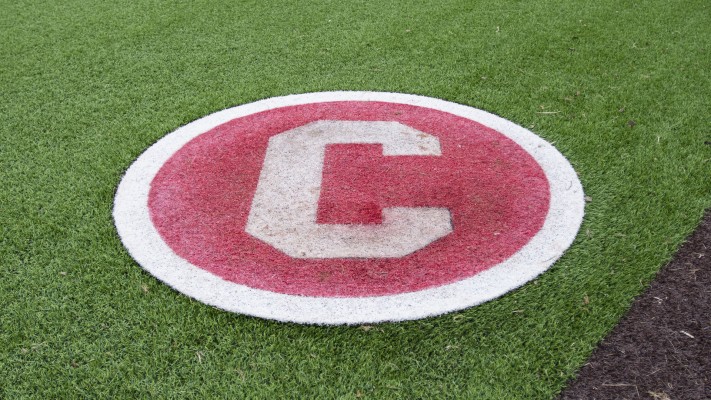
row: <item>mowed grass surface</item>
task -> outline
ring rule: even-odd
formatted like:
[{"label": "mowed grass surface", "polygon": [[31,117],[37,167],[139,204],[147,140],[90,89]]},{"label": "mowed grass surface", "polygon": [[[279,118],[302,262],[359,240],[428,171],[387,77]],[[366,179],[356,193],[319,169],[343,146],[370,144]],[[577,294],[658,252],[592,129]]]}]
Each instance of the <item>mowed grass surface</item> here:
[{"label": "mowed grass surface", "polygon": [[[48,3],[3,1],[0,17],[0,360],[0,398],[146,397],[319,398],[551,398],[559,391],[700,219],[703,208],[711,206],[711,144],[711,52],[711,3],[701,0],[672,3],[660,1],[445,1],[434,2],[366,1],[293,2],[164,2],[150,1],[110,2],[71,1]],[[114,192],[124,170],[148,146],[177,127],[218,110],[272,96],[326,90],[373,90],[421,94],[482,108],[527,127],[553,143],[573,163],[590,198],[581,232],[568,253],[539,279],[498,300],[465,311],[419,321],[363,327],[317,327],[278,323],[223,312],[180,295],[144,272],[125,252],[113,228],[111,213]]]}]

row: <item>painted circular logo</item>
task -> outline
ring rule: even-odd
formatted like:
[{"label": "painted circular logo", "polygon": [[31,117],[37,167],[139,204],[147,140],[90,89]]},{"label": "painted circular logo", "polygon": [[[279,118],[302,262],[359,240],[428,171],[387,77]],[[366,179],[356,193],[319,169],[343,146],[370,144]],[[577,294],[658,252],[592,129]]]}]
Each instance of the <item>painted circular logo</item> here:
[{"label": "painted circular logo", "polygon": [[584,206],[582,187],[573,168],[552,145],[520,126],[483,111],[437,99],[403,94],[367,92],[324,92],[273,98],[220,111],[177,129],[153,145],[130,166],[117,190],[113,214],[120,238],[134,259],[147,271],[184,294],[225,310],[284,321],[324,324],[351,324],[415,319],[466,308],[500,296],[541,274],[570,246],[581,224]]}]

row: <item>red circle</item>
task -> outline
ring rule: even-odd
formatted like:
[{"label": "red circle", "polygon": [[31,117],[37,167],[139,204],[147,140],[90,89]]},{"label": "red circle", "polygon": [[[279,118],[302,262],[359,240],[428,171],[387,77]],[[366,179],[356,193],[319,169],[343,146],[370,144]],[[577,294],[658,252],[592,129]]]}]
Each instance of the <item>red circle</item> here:
[{"label": "red circle", "polygon": [[[160,235],[174,252],[194,265],[229,281],[255,288],[284,294],[331,297],[360,297],[399,294],[440,286],[473,276],[507,259],[522,247],[541,229],[549,208],[549,184],[541,167],[523,148],[502,134],[471,120],[441,111],[410,105],[370,101],[340,101],[281,107],[234,119],[198,136],[180,149],[161,167],[151,184],[148,203],[151,219]],[[442,156],[385,156],[373,145],[335,145],[327,148],[318,223],[378,223],[381,209],[387,207],[447,207],[452,217],[453,232],[416,252],[401,258],[339,259],[293,259],[244,231],[270,136],[319,120],[396,121],[437,137],[441,147]]]}]

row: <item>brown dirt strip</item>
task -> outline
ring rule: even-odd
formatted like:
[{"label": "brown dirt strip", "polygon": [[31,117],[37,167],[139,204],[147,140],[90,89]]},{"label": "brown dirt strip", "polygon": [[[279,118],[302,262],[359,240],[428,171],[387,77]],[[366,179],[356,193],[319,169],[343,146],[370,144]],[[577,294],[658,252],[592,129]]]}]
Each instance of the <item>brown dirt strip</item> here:
[{"label": "brown dirt strip", "polygon": [[700,225],[681,247],[671,262],[662,269],[645,293],[636,299],[628,313],[593,353],[578,375],[561,394],[559,399],[639,399],[674,400],[711,399],[711,208],[706,213]]}]

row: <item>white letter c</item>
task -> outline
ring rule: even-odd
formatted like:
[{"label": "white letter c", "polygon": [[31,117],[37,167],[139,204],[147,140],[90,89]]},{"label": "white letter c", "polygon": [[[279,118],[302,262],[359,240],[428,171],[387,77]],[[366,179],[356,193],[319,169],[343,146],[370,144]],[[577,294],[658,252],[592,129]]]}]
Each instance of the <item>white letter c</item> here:
[{"label": "white letter c", "polygon": [[384,156],[412,155],[441,156],[439,140],[435,137],[397,122],[381,121],[332,121],[324,120],[310,123],[271,137],[247,221],[246,232],[295,258],[385,258],[402,257],[420,249],[452,232],[451,216],[448,209],[431,207],[392,207],[383,209],[383,222],[379,225],[355,225],[321,224],[316,223],[326,145],[351,143],[382,144]]}]

